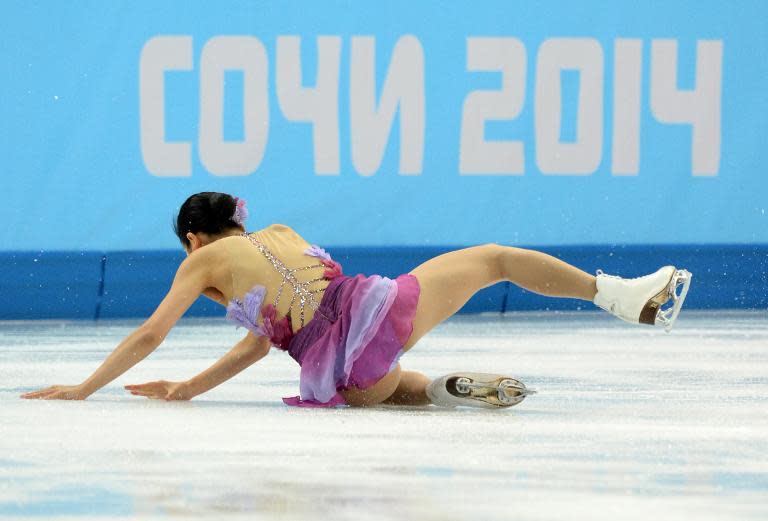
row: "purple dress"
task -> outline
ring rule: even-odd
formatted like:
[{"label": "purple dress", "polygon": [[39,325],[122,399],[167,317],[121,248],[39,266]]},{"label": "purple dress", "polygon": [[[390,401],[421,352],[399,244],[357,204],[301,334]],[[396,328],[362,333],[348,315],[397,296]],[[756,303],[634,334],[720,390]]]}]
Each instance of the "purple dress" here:
[{"label": "purple dress", "polygon": [[[324,278],[330,280],[312,319],[294,334],[291,329],[291,316],[277,319],[274,305],[261,306],[266,291],[263,286],[254,286],[242,300],[232,300],[228,307],[227,318],[259,335],[268,336],[276,347],[286,350],[301,365],[300,382],[300,396],[282,398],[286,404],[307,407],[330,407],[347,403],[338,391],[353,388],[364,389],[370,387],[394,368],[403,352],[402,348],[412,332],[412,324],[420,291],[418,281],[412,274],[401,275],[394,280],[376,275],[351,277],[341,274],[341,267],[321,248],[314,246],[304,252],[308,255],[320,258],[325,269]],[[284,265],[275,266],[281,273],[290,272]],[[275,265],[276,258],[267,251],[266,256]],[[256,321],[260,313],[262,317],[262,326]],[[265,251],[264,244],[258,243],[260,250]]]}]

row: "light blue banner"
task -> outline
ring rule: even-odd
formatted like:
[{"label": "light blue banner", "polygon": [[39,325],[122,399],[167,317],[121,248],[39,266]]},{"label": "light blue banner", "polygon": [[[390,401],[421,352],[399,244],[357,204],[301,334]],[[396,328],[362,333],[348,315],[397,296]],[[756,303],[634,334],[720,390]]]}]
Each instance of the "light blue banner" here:
[{"label": "light blue banner", "polygon": [[764,158],[768,143],[768,1],[548,2],[131,2],[4,2],[0,8],[3,45],[0,49],[0,172],[4,198],[0,209],[2,250],[146,250],[178,247],[170,225],[179,205],[191,193],[207,190],[226,191],[248,200],[253,230],[277,221],[291,225],[311,241],[325,246],[458,245],[493,241],[522,245],[768,243],[768,179]]}]

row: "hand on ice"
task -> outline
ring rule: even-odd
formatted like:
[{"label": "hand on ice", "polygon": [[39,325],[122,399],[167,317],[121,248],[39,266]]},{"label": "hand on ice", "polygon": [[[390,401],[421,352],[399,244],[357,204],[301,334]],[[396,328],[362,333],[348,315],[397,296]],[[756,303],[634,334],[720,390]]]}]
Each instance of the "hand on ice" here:
[{"label": "hand on ice", "polygon": [[79,400],[84,400],[88,395],[80,385],[70,386],[66,386],[56,385],[40,390],[26,393],[21,395],[21,398],[28,399],[40,399]]},{"label": "hand on ice", "polygon": [[151,399],[163,399],[168,401],[175,400],[188,400],[192,398],[188,390],[185,382],[173,382],[161,380],[142,384],[130,385],[126,385],[125,389],[131,392],[131,394],[139,396],[145,396]]}]

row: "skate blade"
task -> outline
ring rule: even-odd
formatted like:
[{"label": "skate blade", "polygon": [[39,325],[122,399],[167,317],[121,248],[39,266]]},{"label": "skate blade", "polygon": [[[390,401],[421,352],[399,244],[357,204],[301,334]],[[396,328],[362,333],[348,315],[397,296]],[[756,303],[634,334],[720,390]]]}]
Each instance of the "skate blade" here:
[{"label": "skate blade", "polygon": [[475,402],[475,405],[492,408],[510,407],[518,404],[524,400],[528,395],[535,394],[535,390],[527,388],[523,383],[515,379],[507,377],[499,377],[489,381],[474,380],[468,377],[456,377],[452,387],[456,390],[454,396]]},{"label": "skate blade", "polygon": [[[667,300],[672,300],[673,304],[666,309],[659,309],[656,315],[655,324],[664,327],[666,332],[670,332],[675,323],[685,301],[692,278],[692,274],[686,270],[682,269],[676,271],[667,289],[668,295]],[[678,288],[680,288],[680,292],[678,294]]]},{"label": "skate blade", "polygon": [[638,321],[642,324],[653,325],[658,324],[657,319],[660,308],[670,300],[670,293],[669,289],[673,286],[677,271],[675,267],[669,266],[667,267],[672,269],[669,280],[662,290],[649,300],[641,311]]}]

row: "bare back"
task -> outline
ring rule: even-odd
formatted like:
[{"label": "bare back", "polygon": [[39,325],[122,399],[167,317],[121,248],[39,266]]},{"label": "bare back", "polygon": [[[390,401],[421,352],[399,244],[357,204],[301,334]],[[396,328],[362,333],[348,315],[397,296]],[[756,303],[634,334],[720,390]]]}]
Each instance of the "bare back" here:
[{"label": "bare back", "polygon": [[[220,239],[208,245],[221,250],[222,265],[212,267],[212,281],[216,287],[207,289],[205,294],[225,306],[233,298],[242,299],[247,292],[257,285],[264,286],[267,290],[264,303],[273,303],[284,279],[268,259],[246,236],[234,236]],[[315,258],[306,255],[305,251],[310,245],[290,227],[279,224],[274,224],[268,227],[250,234],[287,267],[291,269],[309,266],[318,266],[314,268],[296,271],[295,276],[299,282],[308,282],[322,277],[324,269]],[[297,331],[301,326],[299,319],[301,309],[299,299],[294,297],[291,284],[284,284],[276,307],[278,316],[283,317],[291,311],[293,331]],[[319,303],[328,284],[328,280],[318,280],[312,284],[314,299]],[[314,307],[308,303],[304,307],[304,323],[309,322],[314,314]]]}]

